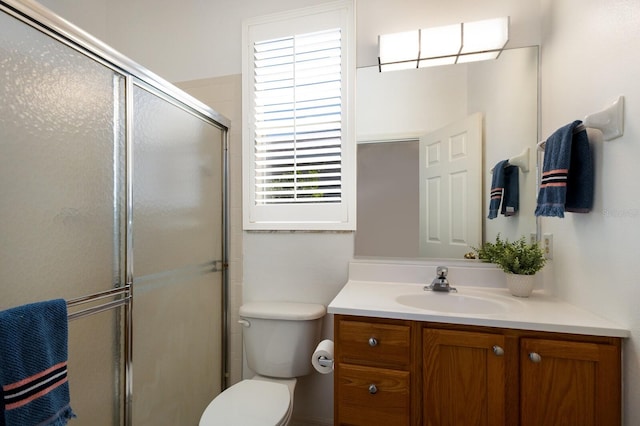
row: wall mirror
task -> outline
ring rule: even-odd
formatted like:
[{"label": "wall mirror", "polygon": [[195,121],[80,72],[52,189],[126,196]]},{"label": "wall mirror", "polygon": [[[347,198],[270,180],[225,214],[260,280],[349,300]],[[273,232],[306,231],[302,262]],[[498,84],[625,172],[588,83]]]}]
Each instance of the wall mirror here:
[{"label": "wall mirror", "polygon": [[[535,233],[536,166],[539,123],[538,115],[539,51],[537,46],[505,50],[497,60],[419,69],[379,73],[377,66],[357,69],[357,86],[358,194],[357,229],[355,239],[355,257],[392,257],[413,258],[426,257],[420,248],[420,230],[419,139],[474,114],[482,116],[482,147],[476,160],[481,168],[480,181],[470,197],[481,197],[481,206],[478,219],[481,229],[477,242],[473,240],[468,244],[476,246],[483,241],[494,239],[497,234],[512,240]],[[491,220],[487,219],[491,181],[491,170],[498,161],[521,155],[529,147],[529,172],[519,172],[520,209],[517,215],[508,217],[501,215]],[[427,253],[426,258],[462,258],[462,254],[472,249],[466,245],[457,253]]]}]

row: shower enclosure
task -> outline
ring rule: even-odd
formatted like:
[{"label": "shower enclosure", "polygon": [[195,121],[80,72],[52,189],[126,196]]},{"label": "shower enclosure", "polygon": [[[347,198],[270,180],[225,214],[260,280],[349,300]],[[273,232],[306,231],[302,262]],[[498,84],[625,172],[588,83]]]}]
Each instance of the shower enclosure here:
[{"label": "shower enclosure", "polygon": [[69,308],[69,379],[72,407],[78,416],[70,425],[195,425],[208,402],[222,390],[226,373],[226,338],[227,144],[228,120],[30,0],[0,2],[0,309],[47,299],[65,298]]}]

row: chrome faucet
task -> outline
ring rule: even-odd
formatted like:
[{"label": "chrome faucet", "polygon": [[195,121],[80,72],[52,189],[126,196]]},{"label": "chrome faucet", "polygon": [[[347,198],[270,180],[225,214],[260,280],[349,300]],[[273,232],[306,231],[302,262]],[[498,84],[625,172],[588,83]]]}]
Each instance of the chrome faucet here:
[{"label": "chrome faucet", "polygon": [[425,291],[450,292],[457,292],[456,288],[451,287],[446,277],[448,273],[448,268],[443,266],[438,266],[436,272],[437,272],[437,276],[430,285],[424,286]]}]

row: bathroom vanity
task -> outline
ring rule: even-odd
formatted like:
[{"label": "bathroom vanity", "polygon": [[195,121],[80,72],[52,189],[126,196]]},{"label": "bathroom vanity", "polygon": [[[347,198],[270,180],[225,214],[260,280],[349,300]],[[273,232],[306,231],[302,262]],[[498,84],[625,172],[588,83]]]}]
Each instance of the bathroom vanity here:
[{"label": "bathroom vanity", "polygon": [[427,279],[421,283],[350,280],[329,306],[328,311],[334,314],[335,368],[335,425],[581,425],[621,425],[621,345],[628,331],[613,323],[539,292],[528,299],[514,298],[501,288],[458,287],[458,293],[438,294],[422,290]]}]

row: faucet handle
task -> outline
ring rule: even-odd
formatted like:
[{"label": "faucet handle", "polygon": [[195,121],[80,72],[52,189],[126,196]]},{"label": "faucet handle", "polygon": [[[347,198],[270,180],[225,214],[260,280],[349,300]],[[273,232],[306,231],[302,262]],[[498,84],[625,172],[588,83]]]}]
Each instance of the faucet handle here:
[{"label": "faucet handle", "polygon": [[437,276],[430,285],[424,287],[425,291],[450,292],[458,292],[455,288],[451,287],[446,277],[448,273],[448,267],[442,266],[438,266],[436,270]]},{"label": "faucet handle", "polygon": [[447,276],[448,272],[448,267],[444,266],[438,266],[436,271],[439,278],[443,278]]}]

